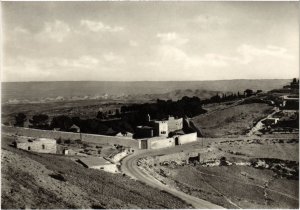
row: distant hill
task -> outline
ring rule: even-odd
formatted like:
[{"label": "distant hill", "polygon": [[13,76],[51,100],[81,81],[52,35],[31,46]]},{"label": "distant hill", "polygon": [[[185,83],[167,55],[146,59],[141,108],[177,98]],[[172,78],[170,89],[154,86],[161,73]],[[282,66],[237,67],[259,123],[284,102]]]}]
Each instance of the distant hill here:
[{"label": "distant hill", "polygon": [[[183,89],[183,90],[178,89],[178,90],[171,91],[166,93],[156,94],[151,94],[135,95],[131,95],[127,98],[132,99],[136,99],[138,96],[140,99],[147,100],[157,100],[155,99],[167,100],[171,99],[172,100],[178,100],[185,96],[191,97],[196,96],[200,98],[201,99],[206,99],[211,97],[217,94],[218,93],[225,93],[223,92],[225,91],[213,91],[196,89],[196,90],[187,89]],[[229,93],[227,92],[229,91],[225,92],[226,93]]]},{"label": "distant hill", "polygon": [[[256,90],[259,89],[266,91],[278,88],[288,84],[291,80],[283,79],[274,79],[270,80],[229,80],[207,81],[150,81],[128,82],[90,81],[70,81],[48,82],[2,82],[2,102],[8,102],[8,101],[17,103],[25,100],[25,102],[39,100],[53,101],[57,100],[82,99],[95,99],[108,98],[112,96],[116,96],[121,97],[131,95],[142,95],[146,94],[150,95],[157,94],[165,94],[164,97],[168,98],[179,97],[191,94],[194,92],[198,95],[203,97],[205,95],[210,96],[213,92],[211,91],[224,92],[232,92],[243,91],[248,88]],[[186,90],[183,92],[180,90]]]}]

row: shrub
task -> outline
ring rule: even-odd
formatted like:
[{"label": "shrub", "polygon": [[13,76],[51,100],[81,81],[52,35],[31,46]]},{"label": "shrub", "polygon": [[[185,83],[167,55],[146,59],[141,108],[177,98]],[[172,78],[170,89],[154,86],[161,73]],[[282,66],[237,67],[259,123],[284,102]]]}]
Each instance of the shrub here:
[{"label": "shrub", "polygon": [[63,175],[59,174],[50,174],[49,176],[57,180],[61,181],[66,182],[66,180]]},{"label": "shrub", "polygon": [[62,141],[61,137],[60,137],[56,140],[57,144],[61,144],[62,142]]},{"label": "shrub", "polygon": [[220,166],[227,166],[228,165],[226,161],[226,157],[221,157],[220,160]]},{"label": "shrub", "polygon": [[64,141],[64,143],[69,144],[72,142],[70,141],[72,140],[68,139]]}]

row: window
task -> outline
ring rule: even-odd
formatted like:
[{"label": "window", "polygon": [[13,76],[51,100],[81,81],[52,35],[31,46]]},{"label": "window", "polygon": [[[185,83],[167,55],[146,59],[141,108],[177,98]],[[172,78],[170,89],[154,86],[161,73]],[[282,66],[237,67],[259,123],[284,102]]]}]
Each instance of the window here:
[{"label": "window", "polygon": [[166,131],[161,131],[161,134],[166,134]]},{"label": "window", "polygon": [[32,147],[28,146],[28,150],[31,150],[31,148]]},{"label": "window", "polygon": [[45,149],[45,145],[42,145],[42,149]]}]

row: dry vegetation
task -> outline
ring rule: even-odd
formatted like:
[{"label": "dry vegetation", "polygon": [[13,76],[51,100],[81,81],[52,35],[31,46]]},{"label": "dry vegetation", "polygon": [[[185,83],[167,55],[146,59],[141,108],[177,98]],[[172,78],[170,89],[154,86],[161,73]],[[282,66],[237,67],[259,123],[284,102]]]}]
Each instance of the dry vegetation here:
[{"label": "dry vegetation", "polygon": [[57,155],[41,154],[36,154],[23,151],[8,146],[10,140],[6,136],[2,140],[2,202],[1,207],[10,209],[23,208],[120,208],[188,208],[187,204],[169,194],[149,187],[138,181],[134,181],[127,177],[120,174],[110,174],[99,170],[87,169],[66,157]]},{"label": "dry vegetation", "polygon": [[[201,160],[200,163],[192,159],[189,164],[179,159],[178,160],[164,161],[159,164],[144,160],[140,166],[146,169],[148,173],[170,186],[178,189],[186,193],[227,208],[299,208],[299,192],[298,188],[299,184],[298,178],[299,174],[299,161],[298,157],[299,151],[299,141],[297,135],[293,138],[268,138],[252,137],[230,138],[208,139],[205,141],[203,146],[200,144],[184,152],[191,152],[200,153]],[[220,164],[222,159],[226,160],[227,165]]]},{"label": "dry vegetation", "polygon": [[176,169],[171,169],[172,175],[173,173],[172,179],[176,180],[178,187],[192,195],[199,197],[228,208],[280,208],[298,208],[298,190],[295,186],[299,185],[298,180],[291,180],[279,178],[276,178],[276,174],[270,170],[257,169],[247,166],[218,166],[214,167],[190,166],[186,166]]},{"label": "dry vegetation", "polygon": [[227,108],[222,104],[222,108],[209,112],[206,114],[195,117],[192,120],[196,126],[200,128],[204,135],[205,136],[210,137],[237,136],[245,134],[257,121],[263,118],[268,115],[271,111],[273,107],[266,104],[258,103],[251,104],[247,104],[235,106]]}]

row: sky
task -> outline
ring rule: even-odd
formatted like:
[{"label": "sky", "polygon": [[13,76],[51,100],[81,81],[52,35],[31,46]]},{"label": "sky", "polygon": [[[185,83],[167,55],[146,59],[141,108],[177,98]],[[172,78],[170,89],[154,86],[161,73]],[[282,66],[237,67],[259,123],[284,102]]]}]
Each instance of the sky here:
[{"label": "sky", "polygon": [[3,48],[2,81],[158,81],[250,79],[287,79],[299,76],[299,2],[2,2],[2,20]]}]

